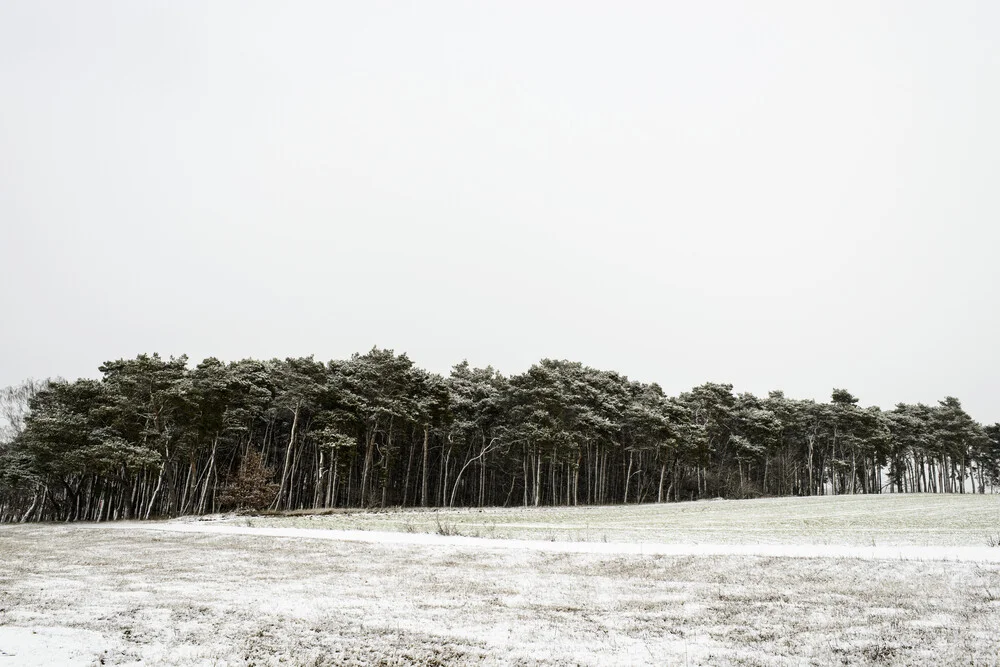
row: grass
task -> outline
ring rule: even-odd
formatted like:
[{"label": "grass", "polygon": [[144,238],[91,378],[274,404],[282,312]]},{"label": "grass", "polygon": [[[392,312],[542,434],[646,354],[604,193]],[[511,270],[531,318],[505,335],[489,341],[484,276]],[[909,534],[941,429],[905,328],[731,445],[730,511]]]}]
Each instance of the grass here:
[{"label": "grass", "polygon": [[[439,515],[435,515],[436,523],[436,528],[435,533],[440,535],[447,536],[459,535],[460,533],[453,522],[446,521],[442,521]],[[413,526],[413,524],[408,524],[406,527],[409,532],[416,532],[416,530]]]},{"label": "grass", "polygon": [[537,540],[663,543],[764,544],[831,544],[853,546],[986,546],[991,535],[996,539],[1000,525],[1000,495],[887,494],[870,496],[837,496],[729,501],[721,500],[674,504],[561,508],[397,509],[368,512],[335,512],[315,515],[265,516],[254,519],[254,526],[348,529],[440,533],[438,526],[448,526],[448,534]]},{"label": "grass", "polygon": [[[103,658],[106,664],[188,665],[536,664],[791,665],[996,665],[1000,654],[1000,564],[815,558],[619,556],[451,546],[373,544],[253,536],[166,533],[104,524],[0,526],[0,629],[60,627],[97,633],[104,643],[80,665]],[[776,508],[783,505],[789,523],[817,517],[817,500],[705,503],[665,508],[640,507],[502,512],[448,512],[404,512],[414,529],[480,531],[504,532],[508,523],[540,540],[558,531],[558,523],[597,524],[589,529],[594,541],[668,530],[657,526],[651,517],[674,517],[673,531],[692,530],[688,513],[703,512],[719,523],[725,515],[740,523],[729,530],[759,536],[748,515],[779,523]],[[932,540],[971,538],[984,527],[967,517],[957,517],[921,534]],[[828,501],[843,511],[810,534],[825,539],[840,535],[852,540],[846,514],[851,505]],[[988,518],[990,509],[969,498],[941,506]],[[397,513],[350,516],[367,527],[374,516],[399,519]],[[860,522],[859,530],[869,530],[894,512]],[[309,520],[254,517],[253,522]],[[931,499],[916,498],[930,512]]]}]

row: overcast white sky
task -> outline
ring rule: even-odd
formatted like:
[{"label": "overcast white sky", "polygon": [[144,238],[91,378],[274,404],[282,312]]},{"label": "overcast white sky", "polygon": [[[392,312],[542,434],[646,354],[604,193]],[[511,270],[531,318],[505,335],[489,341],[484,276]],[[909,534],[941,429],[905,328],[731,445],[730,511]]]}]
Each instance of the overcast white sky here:
[{"label": "overcast white sky", "polygon": [[227,358],[314,355],[324,360],[379,346],[407,352],[419,365],[443,373],[461,359],[517,374],[542,357],[568,358],[661,384],[672,394],[706,381],[732,382],[738,390],[826,399],[835,385],[883,407],[956,395],[979,421],[1000,421],[999,287],[1000,283],[1000,2],[357,2],[23,2],[0,2],[0,387],[33,376],[96,376],[101,361],[148,352]]}]

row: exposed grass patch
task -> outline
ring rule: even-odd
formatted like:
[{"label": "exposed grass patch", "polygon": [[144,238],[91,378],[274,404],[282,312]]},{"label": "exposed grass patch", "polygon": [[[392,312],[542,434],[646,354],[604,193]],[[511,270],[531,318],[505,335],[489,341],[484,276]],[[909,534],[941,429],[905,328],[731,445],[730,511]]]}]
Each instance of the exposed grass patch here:
[{"label": "exposed grass patch", "polygon": [[461,534],[456,526],[454,522],[441,520],[440,516],[436,516],[436,534],[446,536],[453,536]]}]

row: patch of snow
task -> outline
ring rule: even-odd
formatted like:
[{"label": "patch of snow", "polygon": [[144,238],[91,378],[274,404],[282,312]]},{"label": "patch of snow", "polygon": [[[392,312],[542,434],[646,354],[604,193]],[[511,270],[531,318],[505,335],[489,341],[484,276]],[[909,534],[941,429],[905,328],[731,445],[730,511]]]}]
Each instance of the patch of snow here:
[{"label": "patch of snow", "polygon": [[0,667],[48,667],[54,665],[70,667],[89,667],[100,663],[107,643],[102,635],[96,632],[60,627],[24,627],[0,626]]},{"label": "patch of snow", "polygon": [[1000,562],[1000,548],[981,547],[904,545],[896,546],[851,546],[824,544],[678,544],[603,542],[579,542],[501,539],[402,532],[236,526],[211,523],[167,523],[131,524],[127,528],[193,533],[203,533],[331,540],[385,544],[463,547],[493,549],[517,549],[547,552],[622,555],[709,556],[752,556],[798,558],[846,558],[876,560],[961,561],[982,562]]}]

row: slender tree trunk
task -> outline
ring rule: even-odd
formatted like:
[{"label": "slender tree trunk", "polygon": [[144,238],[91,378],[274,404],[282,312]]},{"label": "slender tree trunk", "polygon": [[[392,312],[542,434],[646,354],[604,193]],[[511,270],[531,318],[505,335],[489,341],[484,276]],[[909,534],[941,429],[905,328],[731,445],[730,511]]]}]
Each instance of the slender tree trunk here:
[{"label": "slender tree trunk", "polygon": [[387,504],[387,495],[390,483],[390,477],[391,471],[390,467],[393,450],[393,436],[392,419],[390,416],[389,430],[387,438],[387,442],[385,455],[383,459],[382,491],[381,502],[381,507],[385,508]]},{"label": "slender tree trunk", "polygon": [[206,500],[208,496],[209,486],[211,479],[215,469],[216,458],[218,439],[218,435],[214,438],[210,457],[208,471],[205,477],[197,512],[199,514],[204,514],[206,507]]},{"label": "slender tree trunk", "polygon": [[851,475],[850,490],[850,494],[855,494],[856,466],[856,452],[852,446],[852,456]]},{"label": "slender tree trunk", "polygon": [[185,481],[181,493],[179,505],[181,514],[186,513],[187,501],[192,484],[197,478],[195,473],[196,465],[195,458],[192,456],[189,461],[188,469]]},{"label": "slender tree trunk", "polygon": [[633,452],[629,451],[629,456],[624,487],[624,494],[623,501],[626,505],[628,502],[628,498],[633,466]]},{"label": "slender tree trunk", "polygon": [[325,462],[325,457],[322,448],[317,448],[317,453],[318,459],[316,467],[316,475],[313,493],[313,509],[319,508],[322,504],[325,496],[324,482],[326,477]]},{"label": "slender tree trunk", "polygon": [[373,463],[377,423],[369,426],[366,436],[366,450],[362,470],[360,485],[360,503],[361,507],[367,507],[366,502],[368,498],[369,476]]},{"label": "slender tree trunk", "polygon": [[25,523],[31,517],[35,510],[38,504],[39,496],[37,489],[33,495],[33,499],[31,504],[26,512],[22,516],[19,521],[19,523]]},{"label": "slender tree trunk", "polygon": [[333,460],[331,464],[330,479],[327,489],[326,506],[328,507],[332,507],[336,506],[337,491],[336,487],[338,478],[339,467],[338,465],[340,448],[338,446],[334,451]]},{"label": "slender tree trunk", "polygon": [[425,424],[423,432],[422,467],[422,488],[421,501],[423,507],[427,507],[429,503],[429,426]]},{"label": "slender tree trunk", "polygon": [[296,403],[294,410],[290,436],[285,455],[281,481],[278,493],[272,505],[276,509],[280,507],[287,491],[290,477],[295,446],[295,439],[298,423],[301,403]]},{"label": "slender tree trunk", "polygon": [[164,461],[163,461],[156,486],[148,503],[144,516],[145,520],[149,520],[154,506],[161,489],[169,459],[169,449],[166,449]]},{"label": "slender tree trunk", "polygon": [[522,464],[524,481],[523,488],[523,506],[527,507],[529,503],[528,494],[530,485],[529,480],[529,460],[526,452],[522,452]]},{"label": "slender tree trunk", "polygon": [[549,476],[549,487],[548,504],[554,506],[562,505],[562,493],[561,495],[562,485],[559,483],[561,478],[562,466],[557,462],[553,452],[553,457],[550,461],[548,470]]},{"label": "slender tree trunk", "polygon": [[811,435],[807,437],[808,443],[808,455],[807,464],[809,488],[808,495],[811,496],[815,494],[815,486],[813,468],[813,464],[814,444],[815,436]]},{"label": "slender tree trunk", "polygon": [[409,487],[414,456],[415,447],[412,446],[412,435],[411,438],[411,446],[408,448],[409,452],[407,466],[404,481],[404,486],[402,504],[403,508],[407,506]]},{"label": "slender tree trunk", "polygon": [[534,506],[539,507],[541,500],[542,476],[542,458],[539,454],[536,447],[535,453],[536,469],[534,484],[535,482],[534,499]]},{"label": "slender tree trunk", "polygon": [[291,469],[288,478],[288,482],[286,494],[286,510],[292,510],[297,496],[296,491],[300,488],[301,484],[296,484],[295,476],[299,468],[300,452],[301,448],[293,444],[295,440],[291,440],[289,446],[289,451],[293,452],[291,463]]},{"label": "slender tree trunk", "polygon": [[580,466],[582,462],[582,450],[578,454],[577,461],[573,471],[573,485],[572,489],[573,501],[574,506],[579,506],[579,488]]}]

